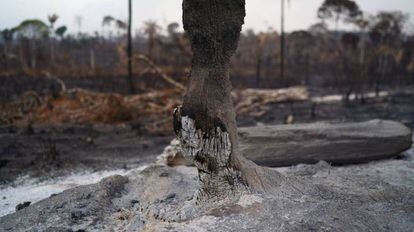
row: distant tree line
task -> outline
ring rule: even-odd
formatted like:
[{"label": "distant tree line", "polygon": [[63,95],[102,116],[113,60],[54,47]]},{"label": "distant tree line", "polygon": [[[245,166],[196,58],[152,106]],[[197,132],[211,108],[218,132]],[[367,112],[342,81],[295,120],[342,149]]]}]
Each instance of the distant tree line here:
[{"label": "distant tree line", "polygon": [[[284,52],[284,78],[280,78],[281,48],[280,44],[281,37],[279,33],[273,30],[257,33],[249,29],[241,35],[239,46],[231,62],[231,76],[236,87],[273,88],[296,85],[305,85],[316,88],[332,88],[341,90],[346,100],[351,93],[359,93],[363,100],[363,93],[368,90],[374,90],[378,92],[384,87],[414,84],[414,36],[405,34],[403,29],[408,20],[408,15],[398,11],[383,11],[373,15],[366,15],[353,0],[325,0],[317,12],[320,21],[307,29],[285,33]],[[67,27],[59,24],[59,15],[53,14],[48,16],[48,23],[36,19],[26,20],[15,27],[1,30],[0,49],[0,76],[34,76],[51,75],[61,78],[91,78],[99,82],[100,78],[128,76],[127,31],[129,22],[107,15],[102,20],[102,31],[91,34],[79,32],[75,34],[67,34]],[[192,54],[186,33],[178,31],[179,23],[171,23],[164,29],[154,21],[147,21],[136,31],[132,39],[133,55],[144,55],[163,72],[177,81],[185,82]],[[169,86],[156,76],[160,75],[145,62],[134,59],[132,72],[135,88],[144,91],[149,88],[160,88]],[[340,29],[340,23],[347,23],[352,30],[346,31]],[[331,22],[334,26],[332,30],[328,26]]]}]

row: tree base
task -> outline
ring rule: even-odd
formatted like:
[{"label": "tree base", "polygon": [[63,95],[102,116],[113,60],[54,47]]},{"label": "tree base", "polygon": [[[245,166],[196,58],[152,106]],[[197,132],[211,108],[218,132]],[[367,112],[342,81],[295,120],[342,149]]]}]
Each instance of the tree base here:
[{"label": "tree base", "polygon": [[184,157],[191,162],[194,163],[198,170],[198,175],[200,186],[195,199],[197,204],[204,204],[204,202],[212,202],[228,198],[233,198],[249,190],[247,183],[243,180],[241,172],[232,164],[231,157],[233,149],[229,133],[224,129],[218,126],[209,131],[204,131],[196,128],[195,121],[188,116],[181,117],[181,110],[179,108],[174,111],[175,120],[179,120],[176,127],[177,136],[180,141]]}]

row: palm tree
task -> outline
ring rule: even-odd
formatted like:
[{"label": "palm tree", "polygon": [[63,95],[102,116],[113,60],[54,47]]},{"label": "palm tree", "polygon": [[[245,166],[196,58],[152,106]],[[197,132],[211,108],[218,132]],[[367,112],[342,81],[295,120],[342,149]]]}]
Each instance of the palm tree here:
[{"label": "palm tree", "polygon": [[[110,27],[115,20],[115,18],[109,15],[106,16],[105,15],[102,21],[102,25],[103,29],[105,27]],[[103,33],[104,35],[104,32]]]},{"label": "palm tree", "polygon": [[109,15],[105,16],[104,17],[102,23],[103,26],[108,26],[115,20],[114,17],[113,17]]},{"label": "palm tree", "polygon": [[132,49],[132,32],[131,34],[132,28],[132,0],[128,0],[128,23],[125,22],[119,19],[117,19],[112,16],[108,15],[104,17],[102,22],[102,26],[110,26],[114,24],[118,31],[118,37],[120,33],[120,31],[124,31],[127,30],[127,58],[128,56],[127,65],[128,79],[129,91],[132,95],[135,91],[133,84],[132,75],[133,75],[132,70]]},{"label": "palm tree", "polygon": [[50,30],[49,35],[50,35],[49,39],[50,47],[50,56],[51,64],[53,65],[55,61],[54,46],[53,40],[54,32],[54,25],[58,19],[60,17],[56,14],[51,14],[53,15],[48,15],[49,26]]},{"label": "palm tree", "polygon": [[125,31],[128,30],[128,23],[122,20],[114,18],[113,16],[108,15],[104,17],[102,22],[102,26],[107,26],[109,27],[113,25],[117,29],[117,33],[119,37],[121,32],[121,31]]},{"label": "palm tree", "polygon": [[116,20],[115,21],[115,25],[118,30],[120,30],[124,31],[128,29],[128,23],[127,23],[124,21],[118,19]]},{"label": "palm tree", "polygon": [[48,15],[48,20],[50,24],[50,27],[53,29],[55,23],[58,19],[60,17],[56,14],[51,14],[53,15]]},{"label": "palm tree", "polygon": [[162,28],[154,21],[150,20],[145,22],[144,23],[144,31],[146,35],[147,33],[148,39],[148,56],[152,61],[154,57],[155,40],[158,33],[158,31]]},{"label": "palm tree", "polygon": [[75,24],[77,25],[78,29],[78,36],[82,35],[81,34],[81,30],[83,19],[84,18],[80,15],[76,15],[75,18]]}]

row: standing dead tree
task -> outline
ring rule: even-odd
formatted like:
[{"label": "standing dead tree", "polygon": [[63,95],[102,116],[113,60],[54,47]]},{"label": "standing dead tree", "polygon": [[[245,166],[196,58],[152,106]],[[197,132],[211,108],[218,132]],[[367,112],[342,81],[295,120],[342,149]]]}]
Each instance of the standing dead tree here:
[{"label": "standing dead tree", "polygon": [[51,14],[53,15],[48,15],[49,26],[50,30],[49,34],[50,56],[50,60],[52,65],[56,64],[55,63],[55,58],[54,37],[55,35],[54,30],[54,26],[59,17],[57,14]]},{"label": "standing dead tree", "polygon": [[242,193],[254,191],[265,192],[273,190],[282,183],[286,183],[285,178],[277,172],[256,165],[242,156],[239,151],[234,107],[231,98],[231,83],[229,77],[229,67],[230,59],[236,50],[241,29],[244,22],[245,12],[245,0],[183,0],[183,23],[190,40],[193,52],[192,66],[189,83],[182,107],[175,108],[174,115],[174,128],[181,143],[184,155],[187,159],[193,161],[198,170],[200,187],[194,199],[197,207],[211,206],[227,200],[237,200]]},{"label": "standing dead tree", "polygon": [[133,49],[132,44],[132,0],[128,0],[128,19],[127,34],[128,40],[127,44],[128,64],[128,78],[129,88],[130,94],[134,94],[135,92],[133,81],[133,77],[132,58]]}]

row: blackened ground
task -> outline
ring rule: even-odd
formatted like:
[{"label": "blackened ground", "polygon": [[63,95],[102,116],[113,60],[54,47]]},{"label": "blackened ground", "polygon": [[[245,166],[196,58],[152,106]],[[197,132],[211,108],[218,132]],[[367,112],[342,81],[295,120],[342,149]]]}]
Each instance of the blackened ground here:
[{"label": "blackened ground", "polygon": [[65,175],[71,172],[89,170],[96,171],[100,170],[123,169],[121,168],[129,169],[136,168],[150,162],[154,161],[156,156],[161,153],[163,149],[170,141],[172,137],[166,136],[141,136],[128,125],[66,125],[58,128],[34,127],[31,133],[25,128],[2,128],[0,134],[0,185],[12,181],[20,175],[29,175],[44,178]]}]

